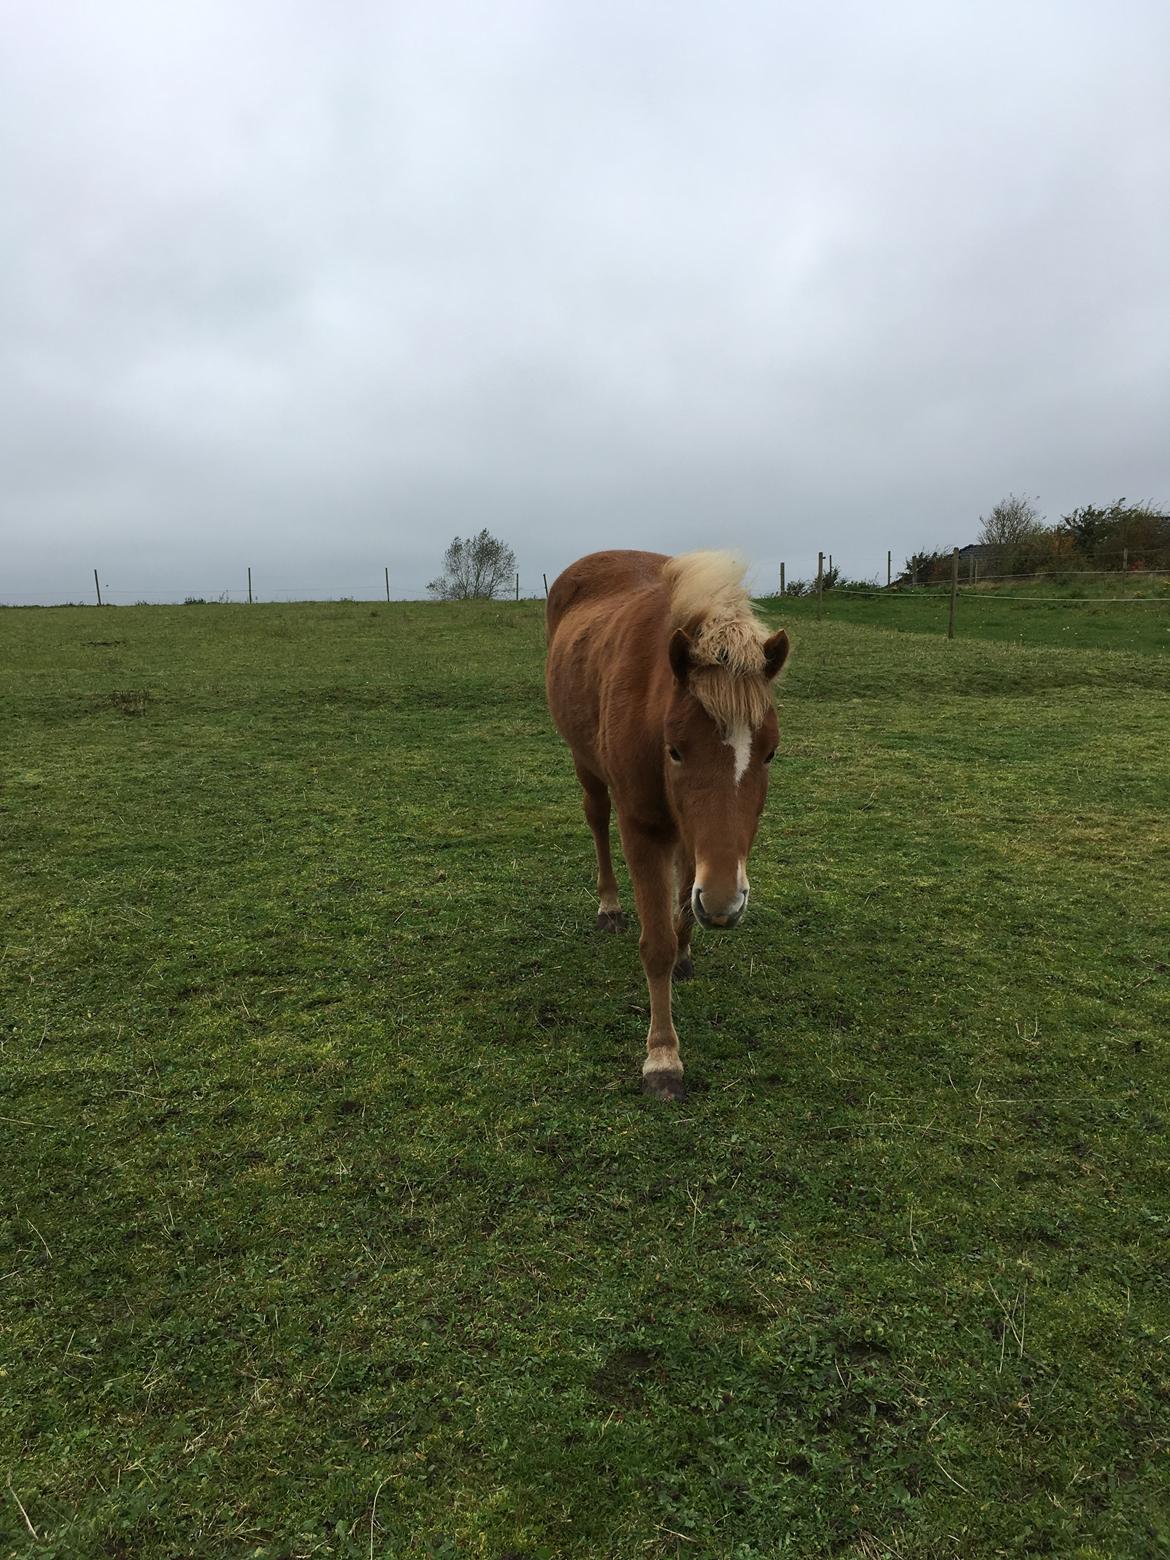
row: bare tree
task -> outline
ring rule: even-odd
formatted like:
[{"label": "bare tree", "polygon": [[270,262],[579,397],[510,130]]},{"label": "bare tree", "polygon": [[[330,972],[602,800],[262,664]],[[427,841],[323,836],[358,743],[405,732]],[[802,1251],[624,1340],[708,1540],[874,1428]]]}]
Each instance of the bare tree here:
[{"label": "bare tree", "polygon": [[490,599],[500,594],[511,582],[516,570],[515,554],[510,546],[490,534],[486,528],[476,536],[465,539],[456,536],[449,545],[444,556],[442,573],[428,584],[428,591],[441,600]]},{"label": "bare tree", "polygon": [[1011,547],[1035,535],[1042,528],[1042,518],[1033,501],[1026,497],[1009,494],[1007,498],[1001,500],[994,506],[989,515],[980,517],[979,543],[992,546]]}]

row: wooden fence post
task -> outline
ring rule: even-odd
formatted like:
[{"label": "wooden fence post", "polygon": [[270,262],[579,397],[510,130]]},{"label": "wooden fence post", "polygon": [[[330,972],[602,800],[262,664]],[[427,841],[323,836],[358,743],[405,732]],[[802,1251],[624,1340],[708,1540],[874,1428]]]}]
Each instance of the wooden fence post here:
[{"label": "wooden fence post", "polygon": [[249,565],[247,570],[248,588],[248,601],[249,605],[253,604],[251,569]]},{"label": "wooden fence post", "polygon": [[949,615],[947,636],[949,641],[954,638],[955,630],[957,592],[958,588],[959,555],[957,546],[952,551],[952,565]]},{"label": "wooden fence post", "polygon": [[519,597],[519,586],[520,578],[518,572],[515,577],[515,599],[518,603]]},{"label": "wooden fence post", "polygon": [[819,550],[818,555],[817,588],[817,619],[820,620],[822,616],[823,602],[824,552]]},{"label": "wooden fence post", "polygon": [[785,562],[781,560],[779,572],[779,588],[780,596],[783,597],[785,593]]},{"label": "wooden fence post", "polygon": [[548,597],[548,588],[547,573],[542,571],[542,576],[544,587],[544,594],[547,602]]},{"label": "wooden fence post", "polygon": [[892,579],[892,555],[891,550],[887,550],[887,588],[891,587]]},{"label": "wooden fence post", "polygon": [[100,608],[102,601],[97,569],[95,567],[94,572],[95,587],[97,596],[97,604]]},{"label": "wooden fence post", "polygon": [[1122,570],[1123,574],[1128,573],[1128,547],[1124,547],[1122,555]]},{"label": "wooden fence post", "polygon": [[390,593],[388,567],[386,565],[384,569],[385,579],[386,602],[389,604],[390,600]]}]

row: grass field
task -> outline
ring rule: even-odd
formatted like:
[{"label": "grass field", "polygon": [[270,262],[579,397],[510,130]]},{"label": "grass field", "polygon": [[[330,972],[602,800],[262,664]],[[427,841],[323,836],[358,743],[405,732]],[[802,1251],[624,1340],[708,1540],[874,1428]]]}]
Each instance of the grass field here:
[{"label": "grass field", "polygon": [[675,1004],[692,1096],[673,1109],[638,1094],[647,1007],[635,939],[593,934],[592,854],[571,769],[543,711],[541,610],[520,606],[339,605],[10,611],[0,614],[4,922],[0,1032],[0,1555],[87,1557],[561,1556],[1144,1557],[1170,1552],[1170,659],[1100,610],[1074,648],[977,635],[965,603],[957,642],[783,606],[796,645],[781,697],[782,745],[752,867],[753,909],[734,935],[696,938],[697,974]]}]

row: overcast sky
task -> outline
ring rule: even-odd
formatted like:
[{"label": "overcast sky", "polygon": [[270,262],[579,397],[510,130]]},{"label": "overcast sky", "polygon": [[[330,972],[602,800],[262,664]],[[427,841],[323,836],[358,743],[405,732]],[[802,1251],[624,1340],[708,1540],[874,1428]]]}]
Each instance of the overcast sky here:
[{"label": "overcast sky", "polygon": [[1080,502],[1170,496],[1170,7],[1162,0],[804,3],[585,3],[353,3],[0,1],[0,601],[89,599],[94,565],[114,601],[238,591],[251,563],[258,594],[380,594],[386,564],[396,595],[422,594],[450,537],[487,526],[515,546],[526,592],[581,553],[603,546],[740,546],[765,586],[783,557],[791,575],[811,572],[821,546],[852,575],[884,574],[885,553],[973,540],[981,513],[1009,490],[1035,495],[1051,520]]}]

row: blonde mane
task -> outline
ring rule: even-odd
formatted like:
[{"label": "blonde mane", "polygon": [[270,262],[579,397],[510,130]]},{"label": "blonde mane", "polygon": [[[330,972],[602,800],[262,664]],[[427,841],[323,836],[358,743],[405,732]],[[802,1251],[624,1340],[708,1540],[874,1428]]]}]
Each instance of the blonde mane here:
[{"label": "blonde mane", "polygon": [[692,643],[689,687],[725,735],[744,724],[753,732],[765,718],[772,699],[770,684],[765,674],[764,644],[769,632],[754,614],[744,581],[745,563],[730,552],[704,549],[669,559],[663,570],[670,593],[670,630],[685,629]]}]

